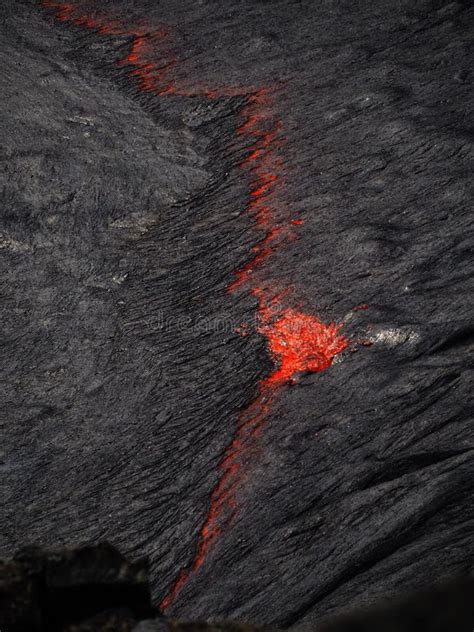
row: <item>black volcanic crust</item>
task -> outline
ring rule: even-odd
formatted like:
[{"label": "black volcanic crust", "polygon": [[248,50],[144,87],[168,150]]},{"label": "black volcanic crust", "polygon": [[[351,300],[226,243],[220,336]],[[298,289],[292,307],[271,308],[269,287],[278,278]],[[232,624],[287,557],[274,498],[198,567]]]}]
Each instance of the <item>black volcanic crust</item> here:
[{"label": "black volcanic crust", "polygon": [[[16,554],[13,560],[0,562],[0,626],[6,632],[261,632],[271,632],[272,628],[254,627],[236,622],[181,621],[159,617],[151,605],[146,560],[131,565],[121,554],[106,543],[71,549],[49,549],[31,548],[22,550]],[[309,628],[315,632],[423,632],[469,632],[474,622],[474,579],[432,587],[429,591],[420,592],[402,600],[378,604],[373,608],[330,619],[325,622],[313,622]]]},{"label": "black volcanic crust", "polygon": [[[474,545],[472,386],[472,131],[470,127],[473,9],[470,2],[366,0],[323,1],[103,0],[100,7],[123,22],[170,27],[178,82],[225,92],[225,87],[274,87],[273,114],[283,133],[281,213],[303,219],[298,236],[265,262],[261,277],[278,289],[292,287],[294,304],[326,321],[344,322],[346,336],[372,343],[353,354],[343,353],[327,372],[301,376],[296,386],[280,389],[250,458],[237,494],[237,514],[175,600],[168,614],[182,618],[231,618],[257,624],[306,625],[327,616],[427,586],[432,580],[473,573]],[[272,370],[264,339],[253,329],[256,301],[243,290],[229,295],[225,289],[260,237],[245,210],[251,181],[238,165],[245,153],[244,140],[236,136],[245,98],[144,95],[116,62],[129,50],[130,38],[62,23],[32,0],[17,0],[0,4],[1,159],[0,322],[3,330],[1,475],[0,552],[7,557],[27,542],[50,546],[108,540],[130,557],[150,556],[153,600],[158,604],[182,568],[192,563],[200,530],[219,475],[217,464],[231,441],[240,411],[254,398],[257,381]],[[242,338],[233,329],[250,322],[250,335]],[[364,302],[369,309],[351,311]]]},{"label": "black volcanic crust", "polygon": [[132,565],[107,543],[72,549],[47,550],[36,548],[23,549],[10,561],[0,562],[0,628],[6,632],[73,632],[75,626],[81,626],[89,621],[94,622],[91,629],[127,632],[140,620],[155,617],[156,612],[151,605],[147,563],[143,560]]}]

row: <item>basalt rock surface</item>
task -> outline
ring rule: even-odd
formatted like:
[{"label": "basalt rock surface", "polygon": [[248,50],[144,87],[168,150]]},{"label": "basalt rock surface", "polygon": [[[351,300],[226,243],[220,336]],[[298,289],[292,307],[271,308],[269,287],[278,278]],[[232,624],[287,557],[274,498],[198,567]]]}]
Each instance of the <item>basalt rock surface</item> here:
[{"label": "basalt rock surface", "polygon": [[[18,0],[0,3],[1,122],[0,127],[2,398],[0,553],[7,558],[27,543],[53,547],[108,540],[130,559],[149,558],[153,603],[168,615],[186,619],[233,619],[260,625],[298,626],[428,586],[433,580],[472,574],[474,559],[474,433],[472,423],[472,61],[473,7],[469,1],[313,0],[160,0]],[[28,582],[20,572],[21,600],[33,600]]]}]

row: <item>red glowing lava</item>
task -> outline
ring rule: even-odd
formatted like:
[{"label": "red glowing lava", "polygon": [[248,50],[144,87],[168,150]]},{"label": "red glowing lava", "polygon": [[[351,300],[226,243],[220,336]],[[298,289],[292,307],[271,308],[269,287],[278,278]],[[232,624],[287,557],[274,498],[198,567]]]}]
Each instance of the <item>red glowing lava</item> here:
[{"label": "red glowing lava", "polygon": [[214,541],[230,523],[235,514],[236,506],[235,491],[245,478],[245,470],[242,457],[247,454],[268,412],[275,390],[271,388],[261,388],[256,398],[240,415],[237,431],[218,466],[220,474],[219,481],[212,492],[208,509],[200,534],[194,559],[191,565],[181,570],[171,588],[160,603],[160,610],[166,610],[173,602],[190,575],[202,565]]},{"label": "red glowing lava", "polygon": [[285,309],[280,317],[272,323],[264,323],[260,325],[259,330],[267,339],[269,349],[277,366],[274,372],[264,380],[264,384],[282,384],[301,372],[316,372],[329,368],[335,355],[347,347],[348,343],[347,339],[338,334],[342,326],[331,323],[327,325],[320,322],[316,317],[299,312],[293,309]]},{"label": "red glowing lava", "polygon": [[369,304],[363,303],[365,304],[361,304],[352,308],[352,312],[356,312],[364,310],[367,310],[369,306],[367,305]]},{"label": "red glowing lava", "polygon": [[335,356],[347,347],[349,341],[343,336],[339,335],[342,326],[334,323],[325,324],[315,317],[290,308],[284,308],[278,316],[272,318],[272,313],[268,316],[269,309],[264,304],[260,308],[260,324],[257,330],[266,337],[268,348],[275,362],[276,368],[261,384],[266,385],[274,384],[279,385],[291,380],[298,374],[306,371],[313,373],[329,368]]},{"label": "red glowing lava", "polygon": [[276,150],[282,145],[283,140],[279,135],[282,127],[280,122],[271,122],[269,115],[271,100],[270,91],[266,89],[261,89],[248,96],[247,103],[241,112],[245,120],[237,129],[238,135],[250,140],[250,152],[238,165],[249,172],[252,181],[246,210],[253,217],[256,228],[263,232],[263,237],[252,249],[253,254],[252,258],[234,273],[234,279],[228,286],[228,291],[232,291],[240,286],[250,282],[251,274],[275,251],[276,245],[275,241],[277,236],[284,236],[288,232],[287,228],[277,222],[272,208],[271,201],[272,196],[280,187],[282,178],[279,172],[280,160]]},{"label": "red glowing lava", "polygon": [[324,324],[315,316],[309,315],[292,308],[282,307],[282,295],[269,297],[268,291],[253,287],[251,291],[258,301],[258,321],[257,330],[267,339],[267,346],[275,364],[275,370],[259,384],[263,387],[270,386],[278,386],[293,380],[299,374],[305,372],[317,372],[329,368],[335,356],[346,348],[349,342],[345,337],[339,334],[342,326],[334,323]]},{"label": "red glowing lava", "polygon": [[131,67],[128,75],[138,81],[138,86],[141,91],[158,95],[175,93],[174,86],[167,81],[168,74],[177,63],[169,50],[167,51],[168,59],[160,68],[156,64],[150,63],[149,58],[157,41],[163,40],[168,36],[165,29],[150,31],[143,28],[131,28],[122,26],[119,21],[95,11],[94,16],[82,15],[80,6],[51,0],[41,0],[41,6],[54,12],[55,18],[62,22],[67,22],[93,30],[102,35],[124,35],[132,38],[130,49],[124,58],[118,61],[117,65]]},{"label": "red glowing lava", "polygon": [[[159,66],[153,60],[154,46],[168,36],[165,28],[151,32],[146,29],[125,27],[118,21],[95,11],[93,16],[81,14],[79,5],[46,0],[41,0],[41,6],[52,11],[58,20],[94,30],[103,35],[123,35],[131,37],[131,45],[125,57],[116,63],[130,68],[128,75],[135,81],[141,91],[161,96],[169,94],[204,97],[211,100],[226,96],[247,96],[247,101],[241,113],[243,121],[236,131],[237,136],[248,142],[247,154],[238,164],[250,180],[247,209],[262,237],[252,249],[252,258],[234,273],[234,278],[227,288],[230,293],[241,286],[257,298],[258,322],[257,331],[266,338],[268,349],[275,363],[275,370],[259,383],[255,400],[240,414],[235,434],[218,465],[219,475],[218,482],[211,494],[209,505],[200,533],[194,558],[190,565],[182,569],[159,605],[165,611],[173,602],[189,578],[202,564],[216,539],[230,523],[236,511],[236,490],[245,477],[245,462],[251,454],[255,441],[268,414],[271,403],[279,387],[293,380],[301,372],[316,372],[329,368],[334,357],[348,346],[348,340],[338,333],[342,327],[333,323],[325,325],[318,318],[289,307],[281,306],[279,300],[269,290],[261,289],[254,277],[256,272],[274,252],[294,236],[295,227],[303,224],[300,218],[281,219],[275,195],[281,193],[283,181],[279,151],[285,141],[281,134],[282,124],[273,117],[270,89],[251,90],[231,86],[216,90],[208,87],[193,92],[178,88],[170,76],[177,61],[171,51],[166,51],[164,62]],[[247,337],[248,331],[246,324],[237,329],[239,334]]]},{"label": "red glowing lava", "polygon": [[[323,370],[330,366],[335,355],[341,351],[348,345],[348,341],[338,334],[341,327],[332,323],[326,326],[316,318],[291,309],[284,309],[281,314],[275,315],[274,308],[278,303],[278,299],[274,297],[266,303],[263,297],[265,292],[254,290],[254,294],[259,295],[259,331],[267,338],[268,346],[277,367],[269,376],[260,382],[256,398],[239,416],[238,429],[218,466],[220,473],[219,481],[212,492],[208,511],[201,530],[196,553],[191,566],[182,569],[171,588],[160,603],[160,608],[165,611],[173,602],[191,574],[201,566],[213,542],[231,522],[236,510],[235,490],[241,485],[245,477],[245,460],[267,416],[273,399],[277,392],[278,387],[291,380],[300,372],[315,372]],[[247,331],[243,328],[244,336]]]}]

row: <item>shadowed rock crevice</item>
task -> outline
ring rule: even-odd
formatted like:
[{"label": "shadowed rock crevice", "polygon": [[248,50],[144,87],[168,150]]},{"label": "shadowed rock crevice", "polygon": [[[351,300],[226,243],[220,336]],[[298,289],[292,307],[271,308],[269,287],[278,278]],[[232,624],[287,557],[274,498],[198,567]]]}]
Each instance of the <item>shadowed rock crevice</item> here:
[{"label": "shadowed rock crevice", "polygon": [[3,629],[7,632],[38,632],[42,631],[61,632],[83,629],[81,625],[90,620],[94,620],[89,629],[125,631],[131,629],[136,621],[157,615],[151,605],[148,578],[148,566],[145,560],[132,564],[127,562],[123,556],[107,544],[103,544],[71,550],[46,550],[31,548],[20,551],[11,562],[2,562],[0,569],[1,621]]},{"label": "shadowed rock crevice", "polygon": [[[33,548],[21,550],[12,561],[0,562],[0,626],[6,632],[114,632],[263,632],[272,628],[253,627],[236,622],[188,622],[158,617],[151,604],[146,560],[131,564],[109,545],[105,544],[72,549],[49,550]],[[308,628],[294,628],[321,632],[371,632],[377,630],[412,632],[446,632],[450,630],[468,632],[474,622],[473,581],[459,578],[456,582],[440,585],[398,601],[382,603],[371,609],[360,609],[346,616],[315,622]]]}]

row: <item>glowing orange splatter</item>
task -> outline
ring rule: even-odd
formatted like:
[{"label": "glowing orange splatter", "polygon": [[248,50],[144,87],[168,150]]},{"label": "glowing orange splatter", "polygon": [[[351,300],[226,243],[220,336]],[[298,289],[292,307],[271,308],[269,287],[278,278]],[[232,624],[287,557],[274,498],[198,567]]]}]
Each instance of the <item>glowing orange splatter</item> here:
[{"label": "glowing orange splatter", "polygon": [[250,293],[258,299],[258,311],[259,321],[257,327],[258,331],[266,337],[268,348],[275,363],[275,369],[268,377],[261,381],[261,386],[279,386],[291,380],[301,372],[317,372],[328,368],[331,364],[334,357],[348,346],[349,342],[345,337],[339,334],[342,326],[334,323],[324,324],[316,317],[291,308],[283,307],[283,295],[270,295],[267,289],[253,288]]},{"label": "glowing orange splatter", "polygon": [[335,355],[342,351],[348,344],[347,339],[338,334],[342,326],[332,323],[325,325],[313,316],[291,309],[285,309],[280,317],[272,323],[263,323],[258,330],[267,338],[269,349],[277,365],[277,369],[263,382],[279,384],[288,380],[297,374],[304,371],[313,372],[324,370],[330,366]]},{"label": "glowing orange splatter", "polygon": [[[292,237],[290,226],[302,225],[301,219],[286,220],[285,227],[276,220],[274,196],[282,185],[281,164],[277,151],[284,141],[279,137],[282,126],[279,120],[270,125],[271,96],[267,87],[253,92],[231,86],[217,90],[206,88],[192,92],[177,87],[169,78],[176,61],[173,55],[167,50],[167,61],[159,67],[151,61],[154,43],[168,35],[165,29],[153,31],[123,27],[120,23],[97,13],[93,17],[80,14],[79,6],[50,0],[41,0],[42,6],[53,11],[58,20],[95,30],[100,34],[129,35],[132,39],[128,54],[117,64],[130,67],[129,76],[137,81],[140,90],[158,95],[198,96],[214,99],[224,96],[247,95],[247,102],[242,111],[243,122],[236,130],[237,135],[251,140],[249,152],[240,162],[240,167],[250,172],[251,182],[247,210],[255,222],[255,227],[263,232],[263,238],[252,248],[253,256],[242,268],[236,271],[234,279],[228,287],[228,292],[246,284],[248,289],[258,300],[258,332],[266,338],[269,351],[275,363],[275,369],[268,377],[260,381],[255,399],[240,415],[236,431],[219,464],[219,480],[211,494],[208,510],[202,526],[193,561],[188,567],[182,569],[159,605],[162,610],[168,609],[189,578],[202,564],[216,538],[230,523],[236,511],[235,490],[245,477],[245,462],[267,416],[272,401],[279,388],[303,371],[315,372],[328,368],[334,357],[349,344],[339,333],[341,326],[333,323],[324,326],[316,317],[279,304],[280,297],[275,297],[267,290],[260,289],[252,279],[256,269],[279,247]],[[247,336],[247,327],[241,326],[237,332]]]},{"label": "glowing orange splatter", "polygon": [[160,608],[165,611],[173,602],[191,574],[201,566],[214,541],[231,522],[236,510],[235,490],[241,485],[245,476],[245,459],[267,416],[278,387],[291,380],[302,371],[315,372],[323,370],[330,366],[335,355],[341,351],[348,345],[348,341],[338,334],[340,327],[332,323],[326,326],[316,318],[291,309],[286,309],[275,318],[273,309],[275,301],[271,300],[267,306],[262,298],[263,292],[256,290],[260,297],[259,317],[261,322],[258,329],[267,339],[269,348],[277,367],[268,377],[260,382],[257,398],[240,414],[237,432],[219,464],[220,478],[212,493],[207,514],[201,530],[196,553],[192,565],[181,570],[171,588],[160,603]]}]

